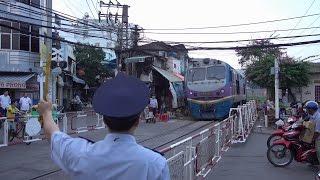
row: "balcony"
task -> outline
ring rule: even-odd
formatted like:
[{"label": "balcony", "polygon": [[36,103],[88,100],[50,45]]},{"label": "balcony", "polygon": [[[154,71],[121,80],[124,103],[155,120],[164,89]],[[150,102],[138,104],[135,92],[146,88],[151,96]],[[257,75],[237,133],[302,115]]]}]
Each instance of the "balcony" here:
[{"label": "balcony", "polygon": [[6,18],[13,19],[24,22],[28,23],[41,25],[42,23],[42,16],[40,15],[41,11],[40,9],[27,5],[26,4],[14,1],[10,1],[8,2],[12,5],[11,6],[10,8],[9,5],[5,4],[6,5],[2,4],[0,6],[0,10],[9,12],[7,13],[0,13],[0,17]]},{"label": "balcony", "polygon": [[40,64],[40,55],[37,53],[15,50],[1,50],[0,48],[0,71],[3,72],[39,72],[41,71]]}]

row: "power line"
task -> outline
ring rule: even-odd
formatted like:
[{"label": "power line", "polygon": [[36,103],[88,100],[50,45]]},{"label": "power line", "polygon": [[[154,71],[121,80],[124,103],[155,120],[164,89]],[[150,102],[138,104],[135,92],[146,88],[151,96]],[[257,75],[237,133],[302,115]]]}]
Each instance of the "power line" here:
[{"label": "power line", "polygon": [[86,1],[86,2],[91,13],[93,18],[95,18],[93,11],[92,11],[90,6],[87,0]]},{"label": "power line", "polygon": [[99,12],[93,1],[94,0],[90,0],[93,6],[97,13]]},{"label": "power line", "polygon": [[[320,36],[320,34],[308,34],[304,35],[293,36],[275,37],[267,38],[249,39],[234,40],[226,41],[197,41],[199,42],[193,41],[162,41],[168,44],[201,44],[199,43],[206,44],[210,44],[227,43],[245,42],[257,41],[262,40],[272,40],[294,38],[309,37]],[[160,42],[156,40],[144,41],[142,40],[141,42]]]},{"label": "power line", "polygon": [[[313,5],[316,0],[313,0],[309,7],[304,14],[304,16],[308,13],[310,9]],[[300,23],[303,18],[302,16],[301,18],[299,18],[298,24],[297,22],[293,29],[295,29]],[[290,35],[292,31],[291,30],[288,34],[288,37]]]},{"label": "power line", "polygon": [[[83,32],[78,32],[74,29],[61,28],[49,26],[36,24],[31,23],[27,23],[33,26],[41,27],[46,28],[57,30],[58,30],[69,33],[74,34],[90,37],[99,38],[116,42],[115,40],[109,39],[103,36],[90,35]],[[25,22],[20,20],[8,18],[2,17],[0,17],[0,19],[6,20],[9,21],[17,22],[21,23],[25,23]],[[1,14],[2,13],[13,15],[13,14],[17,16],[28,18],[27,16],[20,15],[12,13],[5,11],[0,10]]]},{"label": "power line", "polygon": [[304,30],[309,29],[318,29],[320,28],[318,25],[317,27],[299,28],[293,29],[289,29],[271,30],[253,31],[248,31],[230,32],[145,32],[143,33],[150,34],[165,34],[180,35],[193,34],[200,35],[217,34],[215,35],[228,34],[243,34],[260,33],[268,33],[277,31],[281,32],[290,31]]},{"label": "power line", "polygon": [[[204,47],[190,48],[186,49],[189,51],[208,50],[236,50],[240,49],[259,48],[267,48],[282,47],[286,47],[302,45],[311,44],[320,43],[320,40],[315,40],[313,41],[309,41],[290,43],[275,44],[261,45],[255,45],[243,46],[223,47]],[[115,50],[115,48],[102,47],[84,44],[78,42],[74,42],[62,39],[52,37],[40,34],[38,34],[30,32],[22,32],[22,30],[18,28],[13,27],[8,25],[2,24],[0,24],[0,26],[15,30],[21,32],[21,34],[26,35],[31,35],[34,37],[44,37],[50,39],[59,41],[64,42],[75,45],[86,46],[96,48],[100,48],[112,50]],[[152,51],[157,51],[157,49],[150,49],[144,48],[140,48],[137,50]],[[128,50],[124,50],[127,51],[131,51],[132,49]]]},{"label": "power line", "polygon": [[189,30],[206,29],[211,29],[224,28],[233,27],[244,26],[253,25],[269,23],[284,21],[286,21],[301,18],[310,17],[320,15],[320,13],[317,13],[313,14],[301,16],[298,16],[294,17],[279,19],[271,20],[248,23],[236,24],[227,25],[223,25],[207,27],[196,27],[178,28],[157,28],[143,29],[146,30],[170,30],[174,31],[183,30]]},{"label": "power line", "polygon": [[[100,26],[96,24],[92,24],[84,22],[76,17],[57,11],[54,10],[46,7],[41,6],[39,7],[33,5],[29,5],[42,11],[48,12],[46,13],[32,11],[32,9],[27,8],[23,6],[19,5],[4,1],[0,1],[2,3],[0,4],[5,4],[8,6],[12,6],[18,9],[26,11],[31,13],[49,17],[53,18],[57,17],[54,15],[58,15],[60,19],[68,21],[77,23],[86,25],[92,27],[97,28],[102,30]],[[74,17],[76,19],[73,19],[66,16]],[[55,13],[58,12],[60,13]]]},{"label": "power line", "polygon": [[31,35],[33,37],[38,37],[36,38],[42,37],[47,38],[49,39],[58,41],[63,42],[74,45],[84,46],[86,47],[101,48],[105,49],[114,50],[114,48],[105,47],[101,47],[87,44],[80,43],[58,38],[55,38],[53,37],[40,34],[31,32],[21,32],[24,30],[7,25],[4,24],[0,24],[0,27],[4,27],[15,30],[20,32],[20,34],[25,35]]}]

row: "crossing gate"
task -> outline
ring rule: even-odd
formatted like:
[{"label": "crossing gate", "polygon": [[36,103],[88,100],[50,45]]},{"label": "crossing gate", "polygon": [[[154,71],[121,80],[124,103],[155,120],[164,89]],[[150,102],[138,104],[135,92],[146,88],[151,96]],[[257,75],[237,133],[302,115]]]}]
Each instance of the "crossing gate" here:
[{"label": "crossing gate", "polygon": [[219,161],[222,157],[223,153],[227,151],[232,143],[236,143],[245,142],[250,133],[255,121],[257,118],[257,114],[255,101],[250,101],[245,104],[231,109],[228,118],[216,124],[213,123],[210,127],[198,133],[159,151],[164,153],[169,166],[171,180],[176,180],[185,179],[190,180],[207,177],[207,175]]},{"label": "crossing gate", "polygon": [[103,116],[98,114],[93,111],[81,111],[70,114],[71,116],[71,130],[75,132],[75,133],[79,133],[88,131],[93,130],[105,128],[105,126],[103,122]]}]

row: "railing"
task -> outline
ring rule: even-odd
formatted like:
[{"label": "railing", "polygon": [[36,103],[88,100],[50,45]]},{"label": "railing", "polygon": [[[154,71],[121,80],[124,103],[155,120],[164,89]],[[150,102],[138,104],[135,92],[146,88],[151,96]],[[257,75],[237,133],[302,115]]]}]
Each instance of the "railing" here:
[{"label": "railing", "polygon": [[[180,141],[161,150],[167,159],[170,171],[171,179],[175,180],[184,179],[192,180],[190,179],[204,178],[220,160],[224,152],[227,151],[231,144],[245,142],[247,139],[252,129],[257,118],[257,113],[255,101],[250,101],[236,108],[231,108],[229,114],[228,118],[216,124],[213,124],[206,129],[194,135]],[[93,111],[82,111],[77,112],[63,113],[59,114],[56,121],[63,132],[70,134],[104,128],[103,117]],[[3,139],[0,147],[10,145],[8,142],[8,125],[7,118],[0,118],[3,128]],[[23,142],[30,142],[44,138],[43,133],[33,137],[26,135]],[[27,122],[31,116],[29,116],[26,121]],[[69,122],[68,119],[72,119]]]},{"label": "railing", "polygon": [[[68,134],[72,134],[84,132],[94,130],[105,128],[103,121],[103,117],[93,111],[80,111],[76,112],[60,113],[54,119],[55,123],[57,123],[61,131]],[[28,116],[21,117],[18,122],[14,122],[9,120],[5,117],[0,118],[0,147],[22,143],[29,143],[45,139],[42,129],[39,134],[31,136],[27,134],[24,130],[20,131],[19,138],[9,142],[9,123],[15,126],[17,123],[21,123],[24,129],[27,122],[32,118],[39,118],[39,116],[35,116],[27,115]]]},{"label": "railing", "polygon": [[161,150],[160,151],[165,154],[169,167],[171,179],[176,180],[188,179],[189,180],[206,177],[207,175],[218,162],[221,158],[223,153],[228,150],[229,146],[233,143],[245,142],[252,129],[257,116],[256,105],[254,101],[247,102],[247,104],[230,109],[230,114],[228,118],[194,135]]}]

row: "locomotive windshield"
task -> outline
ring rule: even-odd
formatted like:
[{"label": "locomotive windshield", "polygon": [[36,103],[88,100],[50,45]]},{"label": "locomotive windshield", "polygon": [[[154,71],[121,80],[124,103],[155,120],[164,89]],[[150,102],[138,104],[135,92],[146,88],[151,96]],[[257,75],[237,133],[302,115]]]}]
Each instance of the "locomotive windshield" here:
[{"label": "locomotive windshield", "polygon": [[189,70],[188,73],[188,78],[187,76],[188,81],[192,82],[195,81],[200,81],[205,80],[205,76],[206,72],[205,68],[193,68]]},{"label": "locomotive windshield", "polygon": [[207,70],[207,79],[209,80],[216,79],[221,80],[219,79],[224,79],[225,77],[225,67],[223,66],[210,66],[212,67],[208,67]]}]

